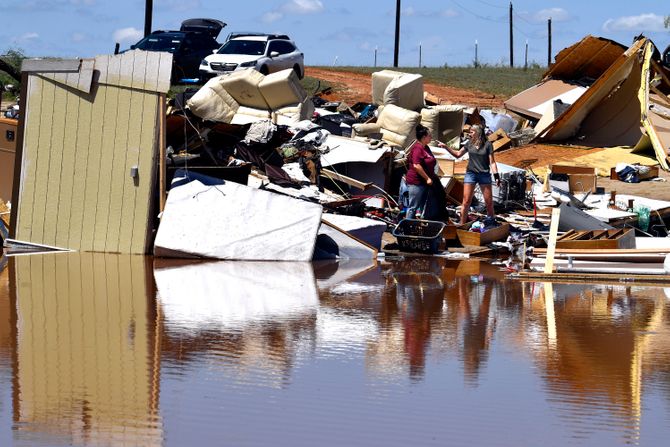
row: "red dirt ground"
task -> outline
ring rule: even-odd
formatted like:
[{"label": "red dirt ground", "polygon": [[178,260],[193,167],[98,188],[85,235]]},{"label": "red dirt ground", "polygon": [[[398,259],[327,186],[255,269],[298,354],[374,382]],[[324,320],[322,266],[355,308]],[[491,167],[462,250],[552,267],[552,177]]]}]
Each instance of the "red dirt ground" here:
[{"label": "red dirt ground", "polygon": [[[331,100],[343,101],[349,104],[354,104],[358,102],[371,102],[371,75],[344,71],[335,71],[331,69],[322,69],[310,67],[305,67],[305,75],[319,79],[326,80],[334,86],[332,94],[328,95],[322,95],[324,99]],[[423,90],[439,98],[441,103],[454,104],[460,104],[483,107],[502,107],[505,98],[472,90],[465,90],[447,86],[441,86],[430,83],[426,83]]]}]

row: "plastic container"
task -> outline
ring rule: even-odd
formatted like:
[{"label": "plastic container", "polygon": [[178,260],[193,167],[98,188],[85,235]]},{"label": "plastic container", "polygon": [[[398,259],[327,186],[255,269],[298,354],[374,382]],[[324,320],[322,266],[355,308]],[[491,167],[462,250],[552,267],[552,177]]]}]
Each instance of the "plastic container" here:
[{"label": "plastic container", "polygon": [[634,211],[638,216],[638,227],[643,231],[648,231],[650,218],[650,208],[643,205],[634,205]]},{"label": "plastic container", "polygon": [[410,252],[435,253],[439,252],[439,246],[445,223],[437,221],[410,219],[402,219],[391,233],[396,237],[400,250]]}]

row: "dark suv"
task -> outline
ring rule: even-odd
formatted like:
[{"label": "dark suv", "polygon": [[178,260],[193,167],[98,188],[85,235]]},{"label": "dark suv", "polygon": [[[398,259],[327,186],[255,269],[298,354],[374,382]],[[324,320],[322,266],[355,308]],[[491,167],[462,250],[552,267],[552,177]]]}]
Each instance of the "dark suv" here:
[{"label": "dark suv", "polygon": [[134,49],[141,49],[147,51],[164,51],[173,53],[172,83],[185,78],[197,78],[200,61],[221,46],[215,39],[226,24],[220,21],[212,19],[190,19],[183,21],[179,31],[168,31],[158,30],[153,32],[129,48]]}]

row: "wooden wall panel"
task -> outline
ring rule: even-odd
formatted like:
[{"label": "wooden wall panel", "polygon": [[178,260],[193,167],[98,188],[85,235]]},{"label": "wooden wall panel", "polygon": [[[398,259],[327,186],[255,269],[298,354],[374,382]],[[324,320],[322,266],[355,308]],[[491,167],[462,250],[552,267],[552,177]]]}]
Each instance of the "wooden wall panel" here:
[{"label": "wooden wall panel", "polygon": [[[135,51],[115,56],[102,56],[95,59],[96,75],[91,77],[91,61],[82,61],[80,73],[52,74],[29,73],[30,93],[26,105],[27,115],[16,238],[25,241],[86,251],[134,253],[147,253],[154,191],[158,148],[157,130],[160,89],[169,88],[169,54]],[[132,166],[138,166],[139,176],[136,180],[130,176]],[[87,79],[93,79],[89,94],[85,91]]]}]

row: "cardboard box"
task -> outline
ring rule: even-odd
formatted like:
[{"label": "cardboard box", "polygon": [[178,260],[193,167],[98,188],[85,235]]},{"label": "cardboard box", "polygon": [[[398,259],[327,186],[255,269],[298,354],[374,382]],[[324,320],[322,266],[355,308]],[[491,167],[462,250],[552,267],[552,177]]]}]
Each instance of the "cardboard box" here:
[{"label": "cardboard box", "polygon": [[573,194],[591,192],[595,192],[597,187],[597,180],[596,169],[592,167],[582,166],[552,165],[549,168],[552,175],[565,175],[569,178],[566,182],[550,178],[550,185],[557,188],[567,191]]},{"label": "cardboard box", "polygon": [[[639,180],[644,180],[658,177],[659,175],[659,167],[657,166],[651,166],[648,168],[650,168],[648,172],[647,173],[642,175],[638,175]],[[616,172],[615,167],[612,167],[610,171],[610,179],[617,180],[619,180],[618,174]]]},{"label": "cardboard box", "polygon": [[497,227],[488,230],[482,233],[470,231],[469,230],[471,223],[469,223],[456,230],[460,241],[462,245],[480,246],[505,239],[509,234],[509,223],[504,223]]}]

